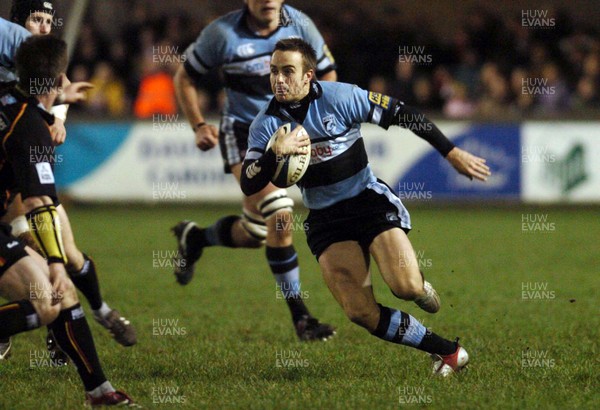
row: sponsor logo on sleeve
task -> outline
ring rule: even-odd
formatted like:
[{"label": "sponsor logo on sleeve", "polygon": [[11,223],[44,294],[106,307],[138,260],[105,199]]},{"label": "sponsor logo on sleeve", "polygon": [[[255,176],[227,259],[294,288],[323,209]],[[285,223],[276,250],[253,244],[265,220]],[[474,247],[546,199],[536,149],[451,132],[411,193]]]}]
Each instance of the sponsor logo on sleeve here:
[{"label": "sponsor logo on sleeve", "polygon": [[373,92],[369,92],[368,99],[374,104],[383,108],[384,109],[388,109],[389,107],[390,101],[390,97],[379,93]]},{"label": "sponsor logo on sleeve", "polygon": [[255,163],[252,163],[246,170],[246,175],[248,179],[251,179],[255,177],[260,172],[262,168],[261,167],[256,165],[256,161]]},{"label": "sponsor logo on sleeve", "polygon": [[39,180],[41,184],[54,184],[55,180],[52,169],[50,163],[46,162],[43,162],[35,164]]}]

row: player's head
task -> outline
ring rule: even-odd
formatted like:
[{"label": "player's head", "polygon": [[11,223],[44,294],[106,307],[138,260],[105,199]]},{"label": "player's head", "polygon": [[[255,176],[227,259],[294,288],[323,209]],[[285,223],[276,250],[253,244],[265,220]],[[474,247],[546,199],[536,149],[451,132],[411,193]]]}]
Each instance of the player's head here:
[{"label": "player's head", "polygon": [[30,94],[35,95],[43,95],[50,94],[57,91],[62,85],[62,79],[63,75],[66,71],[68,62],[67,45],[64,41],[52,35],[44,36],[35,35],[26,39],[19,47],[16,53],[15,58],[16,72],[19,78],[19,86]]},{"label": "player's head", "polygon": [[278,102],[291,102],[298,101],[308,94],[310,87],[310,82],[315,78],[316,64],[316,53],[310,44],[298,38],[281,39],[276,45],[271,59],[270,68],[270,80],[272,90]]},{"label": "player's head", "polygon": [[260,26],[269,26],[274,21],[279,19],[282,5],[285,0],[244,0],[252,17],[253,17]]},{"label": "player's head", "polygon": [[11,21],[16,23],[24,27],[34,35],[43,35],[50,34],[55,12],[52,1],[34,0],[13,0],[13,3],[11,13]]}]

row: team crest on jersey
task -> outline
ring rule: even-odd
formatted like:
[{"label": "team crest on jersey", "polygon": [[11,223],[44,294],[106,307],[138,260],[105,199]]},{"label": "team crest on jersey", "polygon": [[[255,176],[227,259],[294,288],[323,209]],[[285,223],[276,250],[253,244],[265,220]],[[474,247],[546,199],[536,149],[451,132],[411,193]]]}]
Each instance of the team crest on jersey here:
[{"label": "team crest on jersey", "polygon": [[333,132],[335,128],[336,124],[336,120],[334,115],[330,114],[322,118],[322,122],[327,132]]},{"label": "team crest on jersey", "polygon": [[241,45],[237,47],[237,54],[242,57],[247,57],[252,55],[255,54],[255,50],[254,45],[253,43],[247,43]]}]

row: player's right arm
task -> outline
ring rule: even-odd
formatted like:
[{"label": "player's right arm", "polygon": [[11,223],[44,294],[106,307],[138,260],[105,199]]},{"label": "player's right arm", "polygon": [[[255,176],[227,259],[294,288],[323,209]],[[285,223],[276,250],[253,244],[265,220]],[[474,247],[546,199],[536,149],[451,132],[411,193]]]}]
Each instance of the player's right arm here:
[{"label": "player's right arm", "polygon": [[213,69],[222,66],[224,43],[224,39],[218,24],[214,23],[205,28],[195,42],[191,44],[185,52],[185,61],[179,66],[174,78],[174,84],[176,97],[180,107],[194,131],[198,148],[205,151],[214,147],[218,141],[218,131],[216,127],[206,124],[205,119],[199,107],[197,84],[201,77]]},{"label": "player's right arm", "polygon": [[205,119],[199,107],[198,93],[195,84],[184,68],[182,63],[177,71],[174,78],[174,83],[177,100],[183,112],[191,126],[194,132],[197,146],[201,151],[206,151],[214,147],[218,141],[218,131],[216,127],[205,123]]}]

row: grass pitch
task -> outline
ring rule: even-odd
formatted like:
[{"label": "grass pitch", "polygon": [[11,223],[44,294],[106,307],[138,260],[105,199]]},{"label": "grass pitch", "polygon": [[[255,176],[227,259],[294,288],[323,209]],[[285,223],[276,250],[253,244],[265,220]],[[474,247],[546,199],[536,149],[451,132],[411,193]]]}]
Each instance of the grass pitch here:
[{"label": "grass pitch", "polygon": [[[95,258],[105,300],[129,318],[137,328],[139,343],[130,349],[119,346],[93,319],[91,325],[104,370],[115,387],[123,389],[146,408],[237,409],[393,409],[422,406],[444,409],[600,409],[598,358],[599,327],[598,284],[600,218],[597,209],[524,208],[520,209],[412,209],[413,227],[410,237],[424,271],[442,297],[443,308],[436,316],[425,313],[412,304],[395,299],[372,267],[376,295],[380,303],[405,310],[448,339],[459,335],[472,360],[468,370],[444,381],[430,376],[430,359],[420,351],[380,341],[347,320],[325,286],[317,264],[307,248],[303,232],[296,232],[296,247],[300,256],[302,287],[313,315],[338,327],[337,337],[325,343],[300,344],[296,339],[284,301],[279,299],[262,250],[209,249],[205,252],[193,281],[184,288],[175,283],[170,261],[176,243],[167,229],[180,219],[191,218],[204,225],[213,221],[218,214],[238,213],[238,207],[83,207],[67,206],[80,248]],[[82,407],[84,396],[74,366],[51,368],[45,356],[45,330],[15,336],[11,359],[0,363],[0,409],[69,409]],[[526,225],[532,218],[543,225]],[[90,320],[87,302],[83,302]]]}]

